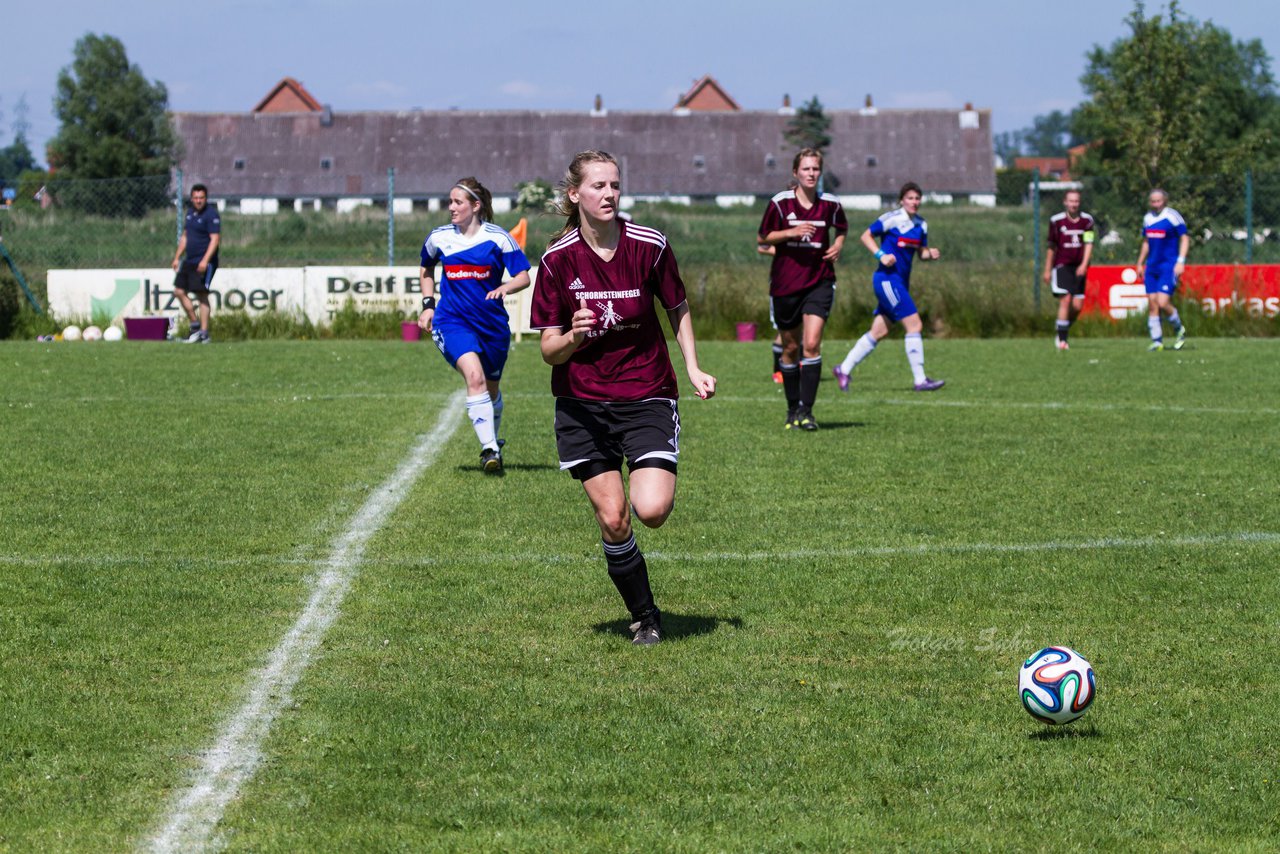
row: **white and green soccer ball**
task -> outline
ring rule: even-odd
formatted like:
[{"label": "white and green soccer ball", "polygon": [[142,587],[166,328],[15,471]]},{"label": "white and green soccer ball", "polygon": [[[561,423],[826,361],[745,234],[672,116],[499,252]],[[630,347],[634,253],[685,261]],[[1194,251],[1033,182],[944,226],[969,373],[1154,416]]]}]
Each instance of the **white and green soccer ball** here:
[{"label": "white and green soccer ball", "polygon": [[82,332],[80,327],[74,324],[66,327],[62,333],[62,341],[77,341],[81,340]]},{"label": "white and green soccer ball", "polygon": [[1019,676],[1019,693],[1023,707],[1037,720],[1050,725],[1066,724],[1081,717],[1093,702],[1096,695],[1095,675],[1091,664],[1080,654],[1069,648],[1061,646],[1050,646],[1035,652],[1022,665]]}]

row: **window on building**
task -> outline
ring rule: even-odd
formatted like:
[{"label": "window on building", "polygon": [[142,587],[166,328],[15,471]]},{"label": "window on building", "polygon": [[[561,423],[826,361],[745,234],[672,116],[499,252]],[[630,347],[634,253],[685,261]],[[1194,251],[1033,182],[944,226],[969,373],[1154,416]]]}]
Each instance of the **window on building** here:
[{"label": "window on building", "polygon": [[328,157],[320,159],[320,168],[323,170],[330,170],[332,167],[332,158]]},{"label": "window on building", "polygon": [[695,155],[693,158],[693,164],[695,171],[704,172],[706,168],[706,160],[704,155]]},{"label": "window on building", "polygon": [[235,158],[233,162],[233,168],[236,170],[243,170],[245,167],[245,158]]},{"label": "window on building", "polygon": [[878,164],[878,160],[876,156],[872,155],[868,155],[866,158],[866,166],[869,168],[875,168]]},{"label": "window on building", "polygon": [[766,171],[775,171],[777,167],[777,161],[775,155],[771,154],[766,154],[764,163]]}]

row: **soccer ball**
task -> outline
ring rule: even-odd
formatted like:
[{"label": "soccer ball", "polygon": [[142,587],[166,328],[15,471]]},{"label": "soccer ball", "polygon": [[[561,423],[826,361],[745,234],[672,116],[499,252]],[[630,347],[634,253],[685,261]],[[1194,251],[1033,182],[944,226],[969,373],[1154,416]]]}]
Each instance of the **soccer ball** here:
[{"label": "soccer ball", "polygon": [[81,340],[81,328],[75,325],[70,325],[63,330],[62,337],[64,341],[77,341]]},{"label": "soccer ball", "polygon": [[109,342],[116,342],[123,339],[123,332],[120,327],[113,325],[104,330],[102,334],[103,340]]},{"label": "soccer ball", "polygon": [[1082,716],[1094,700],[1096,692],[1094,671],[1090,663],[1076,652],[1066,647],[1052,646],[1037,651],[1029,657],[1022,666],[1019,677],[1019,692],[1022,704],[1026,711],[1042,723],[1056,725],[1068,723]]},{"label": "soccer ball", "polygon": [[103,334],[101,329],[97,325],[92,325],[83,329],[82,338],[85,341],[98,341],[102,339]]}]

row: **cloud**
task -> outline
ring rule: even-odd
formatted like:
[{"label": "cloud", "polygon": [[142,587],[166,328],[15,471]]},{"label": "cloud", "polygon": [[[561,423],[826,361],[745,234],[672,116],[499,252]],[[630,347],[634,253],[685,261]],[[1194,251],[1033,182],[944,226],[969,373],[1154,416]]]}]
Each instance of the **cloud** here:
[{"label": "cloud", "polygon": [[499,90],[502,94],[519,98],[527,99],[536,97],[543,94],[541,89],[536,85],[528,81],[522,80],[511,80],[500,85]]}]

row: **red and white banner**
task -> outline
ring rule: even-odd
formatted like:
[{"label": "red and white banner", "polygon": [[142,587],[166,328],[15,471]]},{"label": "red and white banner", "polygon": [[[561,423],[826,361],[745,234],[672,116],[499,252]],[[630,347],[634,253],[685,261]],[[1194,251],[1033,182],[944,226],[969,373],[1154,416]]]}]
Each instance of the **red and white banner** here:
[{"label": "red and white banner", "polygon": [[[1179,285],[1179,294],[1198,301],[1206,314],[1236,311],[1270,318],[1280,314],[1280,265],[1188,265]],[[1083,312],[1102,314],[1118,320],[1135,313],[1146,313],[1148,304],[1141,270],[1131,266],[1096,266],[1089,269],[1086,284]]]}]

